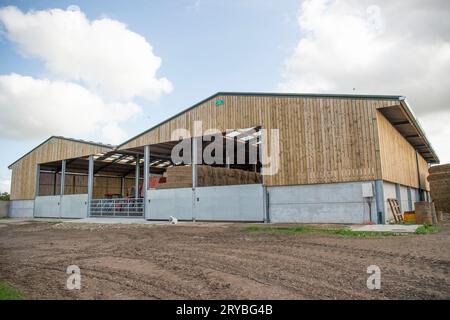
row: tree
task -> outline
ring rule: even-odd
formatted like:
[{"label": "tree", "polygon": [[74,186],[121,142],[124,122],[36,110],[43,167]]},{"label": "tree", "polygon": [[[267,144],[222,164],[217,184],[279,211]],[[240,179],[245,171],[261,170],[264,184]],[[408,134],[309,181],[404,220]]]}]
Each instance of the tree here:
[{"label": "tree", "polygon": [[0,201],[9,201],[10,199],[10,194],[6,192],[4,192],[0,194]]}]

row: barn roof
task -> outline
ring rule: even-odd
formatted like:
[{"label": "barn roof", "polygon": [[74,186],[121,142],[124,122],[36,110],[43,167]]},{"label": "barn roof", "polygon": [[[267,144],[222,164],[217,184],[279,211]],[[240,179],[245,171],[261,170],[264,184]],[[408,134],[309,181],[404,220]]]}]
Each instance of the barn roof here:
[{"label": "barn roof", "polygon": [[250,92],[218,92],[210,96],[154,126],[139,134],[131,138],[117,146],[118,148],[153,130],[179,116],[193,109],[210,100],[220,96],[242,96],[265,97],[294,97],[317,98],[361,99],[378,100],[389,100],[398,101],[397,109],[390,109],[380,110],[384,115],[409,142],[429,163],[439,163],[439,159],[432,147],[423,130],[413,114],[406,100],[405,96],[399,95],[372,95],[350,94],[324,94],[302,93],[272,93]]},{"label": "barn roof", "polygon": [[241,96],[264,97],[294,97],[317,98],[359,99],[382,100],[389,100],[398,101],[399,103],[392,107],[379,109],[388,120],[423,157],[428,163],[439,163],[439,159],[408,104],[405,97],[400,95],[371,95],[349,94],[322,94],[300,93],[272,93],[250,92],[217,92],[169,118],[137,135],[116,146],[109,144],[70,138],[59,136],[52,136],[40,144],[10,165],[9,168],[26,156],[53,138],[60,139],[108,148],[112,150],[116,150],[133,140],[153,130],[179,116],[197,107],[206,102],[219,96]]},{"label": "barn roof", "polygon": [[300,93],[274,93],[252,92],[218,92],[200,101],[176,114],[139,134],[133,137],[118,145],[117,148],[118,148],[143,135],[166,123],[179,116],[197,107],[206,102],[219,96],[250,96],[273,97],[295,97],[318,98],[330,98],[353,99],[369,99],[392,100],[398,100],[404,97],[396,95],[367,95],[345,94],[322,94]]},{"label": "barn roof", "polygon": [[47,139],[28,152],[8,166],[9,169],[16,163],[23,159],[25,157],[33,152],[37,149],[42,146],[48,142],[52,139],[56,139],[63,140],[80,143],[97,146],[107,148],[113,150],[117,147],[115,146],[110,144],[106,144],[98,142],[89,141],[80,139],[77,139],[60,136],[52,136]]}]

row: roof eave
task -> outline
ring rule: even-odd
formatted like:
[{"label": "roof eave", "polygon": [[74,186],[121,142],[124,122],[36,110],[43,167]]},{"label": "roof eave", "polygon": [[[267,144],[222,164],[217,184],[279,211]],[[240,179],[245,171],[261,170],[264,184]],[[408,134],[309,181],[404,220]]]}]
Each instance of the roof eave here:
[{"label": "roof eave", "polygon": [[409,105],[407,101],[406,97],[401,97],[400,101],[402,106],[404,110],[407,114],[410,119],[410,120],[422,138],[424,139],[426,147],[428,148],[432,155],[434,159],[428,163],[435,164],[439,164],[440,160],[431,144],[417,119]]},{"label": "roof eave", "polygon": [[114,151],[116,147],[112,145],[103,144],[90,141],[78,140],[76,139],[59,136],[51,136],[45,140],[41,143],[25,154],[8,166],[8,169],[11,169],[14,164],[15,164],[34,151],[40,147],[45,144],[53,138],[63,140],[80,143],[88,144],[101,147],[108,148]]}]

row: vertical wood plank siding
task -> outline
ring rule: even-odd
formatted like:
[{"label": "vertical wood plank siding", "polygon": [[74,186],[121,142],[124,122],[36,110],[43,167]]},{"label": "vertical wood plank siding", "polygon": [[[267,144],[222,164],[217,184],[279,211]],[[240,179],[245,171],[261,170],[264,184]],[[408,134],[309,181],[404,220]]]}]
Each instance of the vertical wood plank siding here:
[{"label": "vertical wood plank siding", "polygon": [[11,194],[11,200],[27,200],[35,198],[37,164],[79,157],[110,151],[110,148],[61,139],[54,137],[41,146],[12,165]]},{"label": "vertical wood plank siding", "polygon": [[[378,143],[377,108],[398,104],[398,101],[388,100],[375,100],[351,98],[332,98],[257,96],[231,96],[225,95],[206,101],[200,105],[174,118],[122,145],[120,149],[126,149],[159,143],[173,140],[171,136],[173,130],[184,127],[193,135],[193,121],[203,120],[203,130],[214,128],[220,130],[246,128],[260,125],[266,129],[278,129],[280,138],[280,169],[278,173],[265,179],[265,183],[269,186],[325,183],[372,180],[382,178]],[[222,106],[214,105],[217,99],[225,100]]]},{"label": "vertical wood plank siding", "polygon": [[[265,184],[271,186],[363,181],[381,179],[414,187],[418,187],[417,163],[414,149],[377,109],[399,104],[397,100],[327,97],[261,96],[241,95],[223,95],[210,99],[120,146],[122,150],[175,140],[172,136],[174,129],[187,129],[192,136],[194,121],[203,121],[203,130],[216,129],[221,131],[259,126],[267,130],[278,129],[280,141],[279,173],[265,178]],[[85,156],[110,151],[110,148],[61,139],[56,136],[12,165],[11,200],[34,199],[35,192],[36,164]],[[419,167],[420,183],[423,188],[429,190],[427,179],[428,166],[425,160],[419,155]],[[217,99],[222,99],[225,103],[220,106],[214,105]],[[268,154],[273,151],[269,145]]]},{"label": "vertical wood plank siding", "polygon": [[409,142],[404,138],[380,112],[377,112],[377,118],[379,129],[379,137],[382,173],[383,180],[419,188],[419,175],[420,177],[420,187],[429,190],[427,178],[428,174],[428,165],[425,159],[419,153],[418,158],[419,166],[417,165],[416,152]]}]

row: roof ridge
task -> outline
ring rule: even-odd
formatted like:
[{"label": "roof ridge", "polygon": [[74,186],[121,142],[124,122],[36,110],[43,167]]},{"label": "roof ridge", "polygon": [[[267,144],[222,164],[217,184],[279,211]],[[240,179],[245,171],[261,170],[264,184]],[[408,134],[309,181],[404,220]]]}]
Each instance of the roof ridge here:
[{"label": "roof ridge", "polygon": [[83,140],[79,139],[67,138],[68,137],[58,136],[52,135],[41,143],[19,158],[8,166],[9,170],[14,164],[18,162],[31,153],[52,139],[53,138],[65,140],[80,143],[88,144],[102,147],[111,148],[111,150],[116,150],[117,146],[110,145],[88,141]]}]

